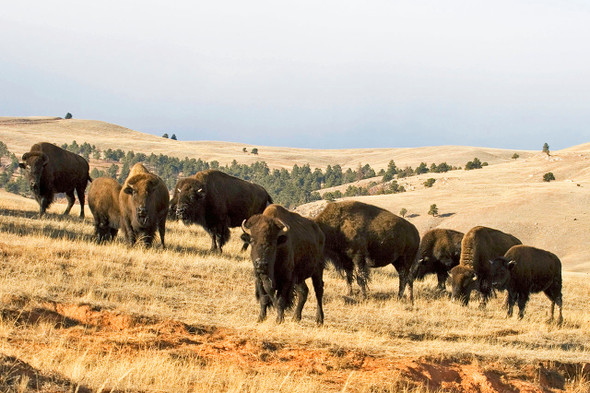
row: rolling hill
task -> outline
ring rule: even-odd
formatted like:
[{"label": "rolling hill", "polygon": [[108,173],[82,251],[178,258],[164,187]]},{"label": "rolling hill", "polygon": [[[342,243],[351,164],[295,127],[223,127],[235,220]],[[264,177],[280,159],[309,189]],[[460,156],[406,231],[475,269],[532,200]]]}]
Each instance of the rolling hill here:
[{"label": "rolling hill", "polygon": [[[223,165],[235,159],[240,163],[251,163],[262,159],[272,168],[290,168],[295,164],[301,165],[309,163],[312,168],[324,168],[328,165],[340,164],[344,168],[355,168],[360,164],[369,164],[376,170],[386,167],[388,162],[394,159],[398,167],[417,166],[420,162],[433,163],[446,162],[451,165],[461,166],[476,157],[491,164],[481,169],[469,171],[458,170],[439,174],[430,173],[398,180],[409,191],[401,194],[358,197],[354,198],[383,207],[397,214],[402,207],[408,210],[407,218],[416,225],[421,233],[436,227],[445,227],[465,231],[476,225],[486,225],[512,233],[525,243],[552,251],[561,258],[565,270],[590,273],[590,262],[585,254],[590,237],[590,143],[553,152],[548,156],[540,152],[457,146],[403,148],[320,150],[257,146],[226,142],[190,141],[176,141],[143,133],[100,121],[41,117],[16,118],[12,117],[0,117],[0,140],[7,144],[9,150],[21,155],[36,141],[49,141],[58,144],[69,143],[73,140],[94,144],[100,149],[119,148],[141,152],[219,161]],[[324,201],[297,208],[305,214],[312,215]],[[549,183],[542,181],[543,173],[553,172],[557,180]],[[436,218],[427,214],[431,204],[437,204],[439,214]],[[433,187],[427,188],[422,184],[428,177],[437,179]],[[249,152],[254,146],[260,150],[258,155],[242,152],[245,146]],[[510,159],[516,151],[521,158]]]}]

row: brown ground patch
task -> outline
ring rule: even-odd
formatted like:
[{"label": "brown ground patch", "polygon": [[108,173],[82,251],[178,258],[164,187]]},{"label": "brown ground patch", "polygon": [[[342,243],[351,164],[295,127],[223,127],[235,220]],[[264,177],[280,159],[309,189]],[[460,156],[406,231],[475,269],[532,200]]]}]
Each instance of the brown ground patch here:
[{"label": "brown ground patch", "polygon": [[[327,386],[339,390],[346,385],[349,391],[356,391],[356,387],[390,379],[392,375],[399,376],[410,386],[453,392],[513,392],[542,393],[563,391],[566,379],[578,376],[590,377],[590,364],[557,364],[543,363],[518,367],[497,361],[491,362],[480,359],[397,358],[373,355],[361,351],[329,347],[317,349],[308,348],[304,345],[267,340],[263,337],[245,333],[234,329],[202,325],[196,326],[173,320],[161,320],[146,316],[125,314],[86,304],[63,304],[52,302],[37,302],[16,297],[2,299],[4,304],[1,310],[3,321],[14,321],[15,326],[25,327],[47,322],[55,328],[54,333],[96,351],[112,351],[114,347],[122,354],[130,355],[135,351],[148,349],[167,352],[170,356],[187,359],[204,364],[228,364],[254,372],[270,369],[294,375],[313,375],[323,380]],[[19,359],[4,357],[0,359],[0,368],[7,376],[0,380],[0,387],[24,383],[35,385],[39,380],[54,381],[57,387],[70,388],[72,383],[58,377],[43,375]],[[37,346],[45,344],[36,341]]]}]

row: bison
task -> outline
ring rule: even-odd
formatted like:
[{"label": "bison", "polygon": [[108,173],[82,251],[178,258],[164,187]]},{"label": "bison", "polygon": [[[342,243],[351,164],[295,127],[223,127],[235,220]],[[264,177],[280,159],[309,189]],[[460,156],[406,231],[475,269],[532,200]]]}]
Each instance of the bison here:
[{"label": "bison", "polygon": [[132,169],[119,194],[119,203],[121,214],[121,227],[128,243],[132,245],[139,239],[147,246],[151,245],[155,236],[156,229],[158,229],[162,246],[165,247],[165,226],[168,209],[169,193],[162,179],[151,173],[142,164],[136,164]]},{"label": "bison", "polygon": [[420,239],[418,231],[413,224],[384,209],[371,205],[355,201],[332,202],[314,219],[326,236],[325,257],[333,263],[337,270],[345,271],[348,287],[348,294],[352,295],[353,270],[355,272],[357,283],[361,288],[363,296],[366,297],[366,289],[369,278],[369,268],[380,267],[392,264],[396,269],[399,275],[399,289],[398,296],[402,298],[406,284],[409,288],[410,299],[413,303],[413,280],[410,269],[417,256]]},{"label": "bison", "polygon": [[551,302],[551,309],[549,322],[553,321],[555,304],[559,307],[558,325],[562,323],[562,285],[561,262],[555,254],[541,249],[523,245],[517,245],[510,248],[503,256],[489,261],[490,277],[495,288],[508,291],[507,301],[508,305],[508,317],[512,316],[514,304],[518,301],[519,312],[518,316],[521,320],[524,315],[524,309],[531,293],[544,292]]},{"label": "bison", "polygon": [[88,182],[92,181],[89,174],[89,163],[82,157],[50,143],[42,142],[33,145],[29,152],[23,154],[22,161],[19,166],[25,170],[25,175],[31,190],[40,206],[39,214],[41,218],[53,201],[55,193],[65,193],[68,203],[63,215],[68,215],[75,201],[74,190],[76,191],[80,205],[80,218],[84,218],[85,190]]},{"label": "bison", "polygon": [[412,267],[412,278],[422,280],[426,274],[436,274],[438,279],[438,289],[445,290],[445,283],[449,275],[448,273],[450,269],[459,264],[461,249],[461,244],[464,234],[455,230],[436,228],[425,233],[421,240],[418,253],[418,259]]},{"label": "bison", "polygon": [[302,309],[306,301],[309,289],[304,281],[311,276],[317,301],[316,324],[323,324],[324,316],[322,303],[323,291],[323,278],[324,262],[323,253],[325,237],[317,224],[276,204],[271,204],[262,213],[254,215],[242,223],[242,230],[249,236],[251,244],[251,258],[254,266],[255,280],[255,293],[260,305],[260,312],[258,320],[262,321],[266,318],[267,308],[272,305],[277,308],[277,323],[281,323],[284,319],[284,311],[292,306],[295,291],[297,292],[298,300],[294,315],[296,321],[300,321]]},{"label": "bison", "polygon": [[210,235],[212,239],[211,250],[222,252],[222,248],[230,236],[229,227],[239,227],[243,221],[256,214],[262,213],[268,205],[272,203],[272,198],[262,186],[245,181],[217,170],[204,170],[191,177],[182,179],[176,185],[172,199],[172,205],[176,207],[176,216],[187,225],[195,223],[203,227]]},{"label": "bison", "polygon": [[95,233],[99,243],[112,240],[116,237],[120,223],[119,196],[122,187],[117,181],[109,177],[101,177],[94,180],[91,185],[88,192],[88,204],[93,215],[95,223]]},{"label": "bison", "polygon": [[450,272],[451,276],[452,294],[453,299],[461,301],[464,306],[469,303],[471,292],[475,289],[479,290],[482,295],[481,307],[485,307],[487,300],[492,293],[493,289],[491,284],[489,268],[489,260],[502,255],[511,247],[515,245],[522,244],[521,241],[512,235],[490,228],[482,226],[476,226],[466,233],[461,243],[461,255],[459,265],[452,268]]}]

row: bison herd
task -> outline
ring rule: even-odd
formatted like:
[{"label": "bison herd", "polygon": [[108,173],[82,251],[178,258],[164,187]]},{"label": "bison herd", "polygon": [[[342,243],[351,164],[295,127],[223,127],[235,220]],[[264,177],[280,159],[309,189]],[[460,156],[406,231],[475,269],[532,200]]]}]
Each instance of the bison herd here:
[{"label": "bison herd", "polygon": [[44,214],[56,193],[65,193],[68,203],[64,214],[69,214],[76,190],[81,207],[80,217],[84,217],[85,189],[89,181],[88,203],[94,217],[97,242],[112,241],[120,228],[128,244],[132,245],[139,241],[150,247],[157,231],[164,248],[166,219],[180,219],[187,225],[194,223],[203,227],[212,238],[211,251],[221,252],[230,235],[229,228],[242,227],[245,251],[249,245],[255,280],[255,294],[260,306],[259,321],[265,320],[269,306],[277,310],[277,322],[283,322],[285,310],[293,306],[296,296],[294,319],[299,320],[309,292],[305,280],[311,277],[317,301],[316,324],[323,324],[323,271],[327,260],[346,278],[349,296],[353,296],[353,280],[360,286],[362,297],[366,297],[371,268],[393,265],[399,276],[398,298],[402,297],[407,285],[410,300],[413,304],[413,281],[429,274],[437,274],[439,290],[446,291],[445,282],[451,283],[451,297],[467,306],[473,291],[479,292],[482,308],[496,290],[507,290],[508,317],[512,315],[514,303],[518,302],[519,318],[523,318],[525,307],[531,293],[544,292],[551,301],[551,321],[554,316],[555,303],[559,308],[558,324],[562,322],[561,263],[557,256],[547,251],[524,245],[516,237],[492,228],[476,226],[465,234],[451,229],[432,229],[421,236],[412,223],[384,209],[356,201],[330,202],[316,218],[310,219],[277,205],[263,187],[214,170],[206,170],[178,181],[174,189],[172,199],[164,182],[139,162],[133,167],[123,185],[110,178],[90,179],[88,162],[82,157],[49,143],[38,143],[22,156],[21,168],[40,207],[40,217]]}]

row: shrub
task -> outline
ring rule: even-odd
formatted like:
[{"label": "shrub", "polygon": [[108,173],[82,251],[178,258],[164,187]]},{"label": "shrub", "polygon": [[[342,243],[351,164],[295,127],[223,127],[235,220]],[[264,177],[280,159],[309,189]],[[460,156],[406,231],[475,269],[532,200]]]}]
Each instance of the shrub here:
[{"label": "shrub", "polygon": [[163,138],[167,138],[168,140],[169,136],[167,133],[166,134],[165,132],[162,136]]},{"label": "shrub", "polygon": [[[483,165],[481,161],[476,157],[473,161],[468,161],[465,166],[465,170],[480,169],[482,166]],[[487,165],[487,163],[484,164]]]},{"label": "shrub", "polygon": [[428,210],[428,215],[432,215],[433,217],[438,215],[438,209],[436,204],[432,204],[430,207],[429,212]]},{"label": "shrub", "polygon": [[514,153],[512,157],[512,159],[518,159],[519,158],[519,154],[515,153]]},{"label": "shrub", "polygon": [[256,154],[256,155],[258,154],[258,150],[257,148],[253,148],[251,151],[252,154]]},{"label": "shrub", "polygon": [[553,181],[551,180],[556,180],[553,173],[552,172],[548,172],[543,175],[543,181],[548,182]]},{"label": "shrub", "polygon": [[408,212],[406,208],[402,208],[399,213],[399,214],[401,217],[405,217],[405,216],[407,213]]},{"label": "shrub", "polygon": [[171,134],[173,135],[170,137],[170,139],[175,140],[177,140],[177,138],[175,134]]},{"label": "shrub", "polygon": [[68,112],[65,116],[64,119],[72,119],[72,114]]},{"label": "shrub", "polygon": [[550,153],[549,147],[548,143],[544,143],[542,150],[542,152],[547,154],[549,157]]},{"label": "shrub", "polygon": [[436,181],[436,179],[432,178],[427,179],[424,183],[423,183],[425,187],[429,188],[433,186],[433,185]]}]

